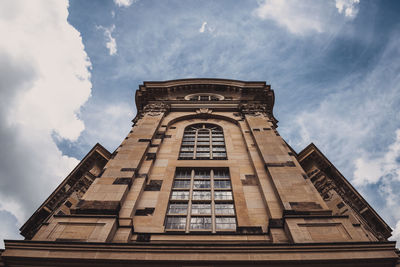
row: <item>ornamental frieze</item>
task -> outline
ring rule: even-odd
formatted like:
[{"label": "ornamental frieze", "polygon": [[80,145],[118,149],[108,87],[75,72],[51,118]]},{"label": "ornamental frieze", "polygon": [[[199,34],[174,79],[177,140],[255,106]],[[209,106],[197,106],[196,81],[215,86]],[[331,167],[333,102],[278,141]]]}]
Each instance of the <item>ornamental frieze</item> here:
[{"label": "ornamental frieze", "polygon": [[157,116],[164,112],[166,113],[169,112],[170,108],[170,106],[169,105],[162,102],[157,103],[148,104],[144,107],[143,112],[144,113],[146,113],[151,116]]},{"label": "ornamental frieze", "polygon": [[268,116],[269,114],[269,112],[265,104],[241,104],[239,107],[240,110],[243,115],[260,116]]}]

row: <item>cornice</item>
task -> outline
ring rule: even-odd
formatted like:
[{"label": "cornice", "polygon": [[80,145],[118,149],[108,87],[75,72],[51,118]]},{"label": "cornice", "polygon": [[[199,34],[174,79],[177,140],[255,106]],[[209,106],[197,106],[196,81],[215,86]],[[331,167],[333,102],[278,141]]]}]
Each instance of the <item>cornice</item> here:
[{"label": "cornice", "polygon": [[[165,81],[145,81],[136,92],[135,98],[137,109],[137,117],[133,120],[136,121],[141,116],[144,109],[148,104],[157,102],[177,108],[185,107],[185,109],[191,108],[194,110],[199,108],[199,106],[207,106],[207,108],[217,108],[226,107],[227,104],[238,104],[233,111],[242,111],[254,114],[255,109],[259,112],[265,113],[276,125],[277,121],[273,115],[273,108],[275,100],[274,92],[268,84],[264,81],[242,81],[226,79],[206,78],[193,78],[191,79],[184,79]],[[244,99],[213,101],[192,101],[171,99],[167,98],[175,93],[181,93],[185,92],[186,94],[204,92],[222,94],[225,92],[233,92],[236,94],[242,95]],[[254,96],[252,101],[248,99],[249,96]]]},{"label": "cornice", "polygon": [[[92,175],[88,172],[93,162],[98,160],[103,161],[104,165],[111,157],[111,153],[105,148],[101,144],[97,143],[87,154],[71,172],[62,182],[31,216],[20,229],[21,235],[28,239],[32,238],[32,237],[41,223],[45,221],[62,203],[61,203],[65,197],[62,197],[69,191],[73,189],[73,185],[79,180],[81,176],[86,174]],[[70,190],[65,190],[65,187],[68,183],[70,186]]]},{"label": "cornice", "polygon": [[[376,222],[370,222],[363,214],[362,210],[357,210],[354,206],[352,207],[362,218],[368,222],[370,226],[374,226],[377,222],[380,224],[382,232],[379,232],[386,238],[391,236],[392,229],[390,227],[379,215],[368,203],[358,192],[351,184],[340,172],[328,159],[318,148],[315,144],[311,143],[299,153],[298,152],[297,158],[300,164],[304,166],[305,162],[309,160],[316,162],[318,165],[320,170],[324,171],[338,186],[343,187],[341,191],[346,192],[346,196],[351,195],[348,200],[350,203],[355,200],[351,199],[353,198],[362,203],[365,208],[363,210],[366,210],[366,208],[371,211]],[[377,231],[377,228],[374,228],[374,231]]]}]

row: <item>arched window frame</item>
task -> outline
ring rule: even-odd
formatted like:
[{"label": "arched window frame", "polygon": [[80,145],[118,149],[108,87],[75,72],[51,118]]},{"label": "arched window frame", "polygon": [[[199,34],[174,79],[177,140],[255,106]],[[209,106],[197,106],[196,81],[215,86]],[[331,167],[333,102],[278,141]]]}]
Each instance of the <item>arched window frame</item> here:
[{"label": "arched window frame", "polygon": [[197,123],[185,127],[179,155],[179,159],[186,160],[226,160],[227,158],[226,148],[225,144],[224,135],[222,127],[215,124],[205,123]]}]

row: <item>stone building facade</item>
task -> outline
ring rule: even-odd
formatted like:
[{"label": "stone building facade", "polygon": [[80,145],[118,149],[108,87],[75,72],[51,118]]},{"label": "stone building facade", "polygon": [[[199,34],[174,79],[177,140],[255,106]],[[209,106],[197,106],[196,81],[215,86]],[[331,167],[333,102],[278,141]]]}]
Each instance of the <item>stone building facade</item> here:
[{"label": "stone building facade", "polygon": [[398,256],[394,242],[388,241],[392,230],[316,146],[311,144],[298,154],[282,139],[277,130],[277,121],[273,115],[274,91],[264,82],[249,82],[220,79],[186,79],[160,82],[144,82],[136,92],[137,113],[131,130],[118,148],[112,154],[98,143],[22,227],[23,241],[5,240],[6,249],[1,254],[2,265],[11,266],[113,266],[157,266],[161,265],[180,266],[239,266],[258,265],[301,266],[397,266]]}]

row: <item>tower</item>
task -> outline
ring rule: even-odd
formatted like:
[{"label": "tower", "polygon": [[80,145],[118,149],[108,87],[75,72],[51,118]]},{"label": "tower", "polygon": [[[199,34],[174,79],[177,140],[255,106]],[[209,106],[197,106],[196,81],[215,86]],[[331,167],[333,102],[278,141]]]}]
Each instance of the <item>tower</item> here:
[{"label": "tower", "polygon": [[5,240],[6,248],[1,257],[8,266],[78,265],[89,266],[133,265],[156,266],[167,263],[172,266],[261,265],[310,266],[328,265],[369,266],[395,266],[398,259],[394,242],[386,241],[392,232],[390,228],[315,145],[311,144],[298,154],[282,139],[277,130],[277,121],[273,115],[274,91],[264,82],[249,82],[220,79],[186,79],[160,82],[144,82],[135,93],[137,113],[131,130],[113,154],[97,144],[20,229],[25,241]]}]

